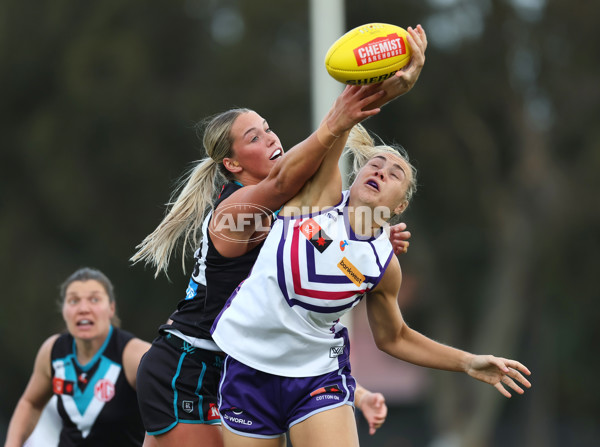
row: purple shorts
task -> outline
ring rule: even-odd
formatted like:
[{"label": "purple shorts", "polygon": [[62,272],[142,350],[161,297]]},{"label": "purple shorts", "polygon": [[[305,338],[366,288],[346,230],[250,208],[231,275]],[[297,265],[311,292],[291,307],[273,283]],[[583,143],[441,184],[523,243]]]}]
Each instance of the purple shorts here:
[{"label": "purple shorts", "polygon": [[241,363],[227,355],[220,383],[218,398],[222,424],[235,433],[243,436],[259,438],[275,438],[288,431],[290,427],[317,413],[343,405],[353,405],[356,383],[350,372],[350,366],[345,366],[338,370],[318,376],[294,378],[274,375],[256,370]]}]

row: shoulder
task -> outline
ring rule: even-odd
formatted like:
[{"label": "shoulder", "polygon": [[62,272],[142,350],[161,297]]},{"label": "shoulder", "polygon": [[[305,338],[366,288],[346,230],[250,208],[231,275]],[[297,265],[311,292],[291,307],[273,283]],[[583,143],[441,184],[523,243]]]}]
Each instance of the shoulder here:
[{"label": "shoulder", "polygon": [[390,261],[387,266],[381,280],[373,290],[372,293],[397,293],[400,288],[402,280],[402,273],[400,265],[398,258],[394,255],[392,255]]},{"label": "shoulder", "polygon": [[49,375],[51,370],[50,366],[52,361],[52,351],[54,346],[56,342],[62,334],[54,334],[45,340],[40,347],[36,356],[35,364],[35,368],[43,371]]},{"label": "shoulder", "polygon": [[136,387],[136,376],[138,367],[141,359],[151,346],[151,344],[136,337],[129,340],[125,346],[122,357],[122,362],[126,378],[130,385],[135,389]]}]

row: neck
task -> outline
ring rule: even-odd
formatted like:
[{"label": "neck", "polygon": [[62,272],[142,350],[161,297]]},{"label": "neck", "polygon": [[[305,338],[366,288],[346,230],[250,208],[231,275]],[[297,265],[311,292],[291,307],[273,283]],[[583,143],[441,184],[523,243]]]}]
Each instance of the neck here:
[{"label": "neck", "polygon": [[77,359],[80,365],[86,365],[96,354],[99,351],[106,340],[108,334],[106,334],[102,337],[97,337],[90,339],[83,339],[77,338],[75,339],[76,351]]},{"label": "neck", "polygon": [[256,185],[257,184],[262,180],[258,179],[257,179],[252,176],[247,174],[246,172],[242,172],[233,179],[234,182],[236,182],[240,183],[244,186]]},{"label": "neck", "polygon": [[348,211],[348,220],[349,224],[356,236],[368,238],[374,237],[379,235],[383,227],[387,222],[377,216],[372,208],[364,205],[357,207],[350,205]]}]

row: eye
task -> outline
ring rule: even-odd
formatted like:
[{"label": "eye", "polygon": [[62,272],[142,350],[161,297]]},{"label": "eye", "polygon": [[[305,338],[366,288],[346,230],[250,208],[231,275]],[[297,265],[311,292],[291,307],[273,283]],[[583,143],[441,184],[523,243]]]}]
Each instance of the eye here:
[{"label": "eye", "polygon": [[255,137],[252,137],[250,141],[253,142],[259,141],[258,140],[258,136],[253,136]]},{"label": "eye", "polygon": [[273,132],[271,128],[268,128],[264,131],[267,133],[272,133]]}]

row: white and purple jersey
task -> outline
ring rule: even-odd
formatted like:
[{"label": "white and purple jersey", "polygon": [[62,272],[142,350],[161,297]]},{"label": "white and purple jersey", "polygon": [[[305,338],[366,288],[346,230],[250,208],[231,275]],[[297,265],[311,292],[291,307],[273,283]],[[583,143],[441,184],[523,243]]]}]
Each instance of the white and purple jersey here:
[{"label": "white and purple jersey", "polygon": [[346,328],[339,322],[339,318],[358,303],[363,296],[378,284],[393,254],[392,246],[385,231],[377,237],[368,239],[357,237],[349,225],[347,204],[350,193],[344,190],[340,204],[321,212],[294,218],[278,216],[262,248],[250,275],[231,296],[212,328],[213,339],[223,351],[237,360],[255,369],[272,374],[289,377],[302,377],[315,376],[336,370],[349,362],[349,342]]}]

